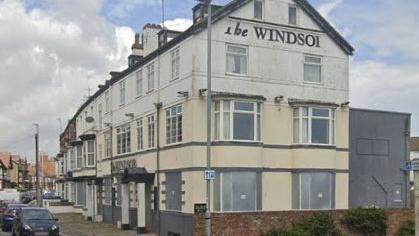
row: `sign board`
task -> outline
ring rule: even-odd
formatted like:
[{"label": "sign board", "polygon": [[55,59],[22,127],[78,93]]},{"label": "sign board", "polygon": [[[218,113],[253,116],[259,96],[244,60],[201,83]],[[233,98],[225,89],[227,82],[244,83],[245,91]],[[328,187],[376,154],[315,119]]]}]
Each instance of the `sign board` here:
[{"label": "sign board", "polygon": [[404,167],[405,171],[412,171],[413,169],[413,165],[412,161],[405,161],[405,166]]},{"label": "sign board", "polygon": [[111,170],[112,173],[121,173],[123,172],[125,168],[134,167],[136,167],[137,166],[136,159],[130,159],[132,160],[115,161],[112,163]]},{"label": "sign board", "polygon": [[194,212],[197,214],[202,214],[206,212],[207,208],[207,207],[206,203],[195,203],[194,206]]},{"label": "sign board", "polygon": [[204,174],[205,178],[205,180],[214,180],[216,175],[215,171],[213,170],[205,170]]}]

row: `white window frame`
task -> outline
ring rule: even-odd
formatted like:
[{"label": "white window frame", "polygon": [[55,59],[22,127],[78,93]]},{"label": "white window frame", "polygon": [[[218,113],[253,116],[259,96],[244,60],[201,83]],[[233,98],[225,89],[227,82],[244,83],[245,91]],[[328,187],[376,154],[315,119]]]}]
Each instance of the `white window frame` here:
[{"label": "white window frame", "polygon": [[109,90],[105,92],[105,112],[106,114],[110,112],[110,101],[109,94]]},{"label": "white window frame", "polygon": [[154,61],[147,66],[147,82],[148,90],[146,91],[150,92],[154,90],[155,82],[155,74]]},{"label": "white window frame", "polygon": [[102,104],[100,104],[102,103],[98,104],[98,129],[101,130],[103,125],[103,117]]},{"label": "white window frame", "polygon": [[[298,9],[296,5],[294,4],[289,4],[288,9],[288,24],[290,25],[297,26],[298,24]],[[295,24],[292,24],[289,15],[290,17],[290,9],[293,8],[295,9]]]},{"label": "white window frame", "polygon": [[147,117],[147,123],[148,131],[147,135],[148,139],[147,138],[148,142],[147,144],[148,148],[154,148],[155,146],[155,134],[156,136],[155,123],[156,125],[155,115],[151,115]]},{"label": "white window frame", "polygon": [[143,77],[143,70],[140,70],[136,72],[136,97],[140,97],[143,96],[143,84],[144,86]]},{"label": "white window frame", "polygon": [[83,145],[80,145],[76,146],[76,169],[80,169],[83,168]]},{"label": "white window frame", "polygon": [[171,76],[172,80],[175,80],[179,78],[180,76],[180,51],[179,47],[178,47],[171,51]]},{"label": "white window frame", "polygon": [[[214,117],[214,122],[216,119],[214,114],[219,114],[218,119],[219,124],[218,137],[215,136],[216,125],[214,125],[214,140],[221,141],[228,141],[251,142],[261,142],[262,136],[262,126],[263,128],[262,119],[262,103],[253,101],[243,100],[232,100],[227,99],[223,100],[218,100],[214,103],[219,102],[219,111],[215,111],[215,104],[213,109]],[[253,140],[234,139],[234,114],[236,113],[249,114],[253,114],[254,118],[254,136]],[[234,110],[234,105],[236,102],[253,103],[253,111]],[[229,113],[230,118],[229,123],[229,138],[224,137],[224,113]],[[229,105],[229,111],[224,111],[224,101],[231,103]],[[260,124],[258,126],[258,120]]]},{"label": "white window frame", "polygon": [[76,169],[76,164],[75,166],[76,162],[75,164],[76,157],[75,148],[71,148],[70,151],[69,160],[70,158],[69,163],[70,161],[70,166],[69,170],[71,171],[75,169]]},{"label": "white window frame", "polygon": [[[246,76],[248,75],[249,65],[249,47],[244,45],[234,44],[227,43],[225,49],[226,50],[225,57],[226,57],[225,61],[226,65],[225,66],[225,70],[227,75],[242,76]],[[246,57],[246,69],[245,73],[241,73],[229,72],[228,69],[228,59],[229,55],[233,55],[244,56]],[[228,48],[229,46],[234,47],[241,48],[246,50],[246,53],[244,54],[233,52],[229,52]]]},{"label": "white window frame", "polygon": [[[172,144],[182,142],[183,136],[183,109],[182,104],[179,104],[166,109],[166,144]],[[173,125],[175,125],[175,129],[173,131]],[[173,124],[173,120],[174,122],[176,124]]]},{"label": "white window frame", "polygon": [[[264,0],[254,0],[254,19],[261,20],[265,19],[264,18],[265,10],[265,4]],[[256,17],[256,4],[259,3],[261,4],[261,15],[260,19],[259,17]]]},{"label": "white window frame", "polygon": [[[220,212],[253,212],[258,211],[258,194],[259,188],[262,188],[257,181],[257,174],[256,172],[256,177],[255,182],[256,180],[255,187],[255,209],[251,210],[241,211],[230,211],[224,210],[223,203],[224,203],[223,194],[223,184],[224,178],[223,180],[223,175],[227,173],[232,173],[229,171],[225,172],[221,172],[219,176],[220,180],[219,189],[219,200]],[[233,173],[237,173],[238,172],[232,171]],[[249,172],[251,172],[250,170]]]},{"label": "white window frame", "polygon": [[120,101],[120,106],[121,106],[125,105],[126,101],[126,91],[125,80],[122,80],[119,84]]},{"label": "white window frame", "polygon": [[[323,83],[323,57],[317,55],[305,54],[303,56],[303,79],[304,83],[321,84]],[[310,65],[319,66],[320,68],[320,81],[312,81],[306,80],[305,73],[305,67],[306,65]],[[316,58],[316,59],[320,59],[320,63],[309,62],[307,61],[306,60],[307,57]]]},{"label": "white window frame", "polygon": [[[319,209],[315,209],[311,208],[311,204],[310,199],[311,199],[309,196],[309,209],[303,209],[302,206],[302,196],[301,192],[302,184],[302,175],[305,174],[315,174],[324,173],[326,172],[303,172],[298,174],[299,182],[299,191],[298,189],[299,195],[299,209],[302,210],[328,210],[333,209],[332,204],[333,206],[333,195],[332,197],[333,192],[333,188],[335,188],[335,186],[332,186],[333,181],[332,178],[333,178],[332,173],[327,173],[327,174],[331,175],[329,176],[330,182],[329,181],[330,190],[330,194],[329,198],[330,198],[329,206],[330,206],[329,208]],[[310,183],[310,196],[311,194],[311,181]],[[310,176],[311,179],[311,175]]]},{"label": "white window frame", "polygon": [[131,130],[130,123],[127,124],[123,125],[122,125],[116,128],[117,142],[117,155],[129,153],[131,152]]},{"label": "white window frame", "polygon": [[112,156],[112,144],[111,135],[110,131],[106,132],[104,134],[105,153],[105,158],[108,158]]},{"label": "white window frame", "polygon": [[136,123],[137,123],[137,150],[143,150],[144,148],[144,128],[143,119],[141,118],[139,119],[138,119]]},{"label": "white window frame", "polygon": [[[294,116],[294,109],[293,111],[293,128],[294,128],[294,120],[298,119],[298,140],[296,143],[294,129],[293,130],[293,140],[294,144],[313,145],[335,146],[336,140],[336,109],[328,107],[315,106],[311,107],[305,106],[295,107],[293,108],[298,110],[298,117]],[[321,143],[312,143],[312,119],[320,119],[329,120],[329,141],[327,144]],[[313,116],[313,109],[325,109],[329,110],[329,117]],[[303,119],[308,119],[307,129],[307,142],[303,142],[302,133],[303,135]],[[308,115],[306,116],[303,115],[303,109],[308,109]]]},{"label": "white window frame", "polygon": [[[86,167],[94,167],[95,165],[95,155],[96,151],[95,142],[94,140],[89,140],[85,142],[86,144]],[[93,146],[92,147],[92,149],[89,149],[89,145]]]}]

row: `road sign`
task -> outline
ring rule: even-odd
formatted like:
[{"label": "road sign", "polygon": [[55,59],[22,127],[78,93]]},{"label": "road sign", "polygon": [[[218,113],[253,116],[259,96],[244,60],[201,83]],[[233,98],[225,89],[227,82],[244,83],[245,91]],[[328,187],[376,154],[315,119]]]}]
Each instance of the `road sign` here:
[{"label": "road sign", "polygon": [[412,161],[405,161],[405,164],[404,169],[407,171],[412,171],[413,169]]},{"label": "road sign", "polygon": [[213,170],[205,170],[204,174],[205,178],[205,180],[214,180],[216,175],[215,171]]},{"label": "road sign", "polygon": [[202,214],[206,212],[207,208],[207,204],[205,203],[195,203],[194,206],[194,212],[198,214]]}]

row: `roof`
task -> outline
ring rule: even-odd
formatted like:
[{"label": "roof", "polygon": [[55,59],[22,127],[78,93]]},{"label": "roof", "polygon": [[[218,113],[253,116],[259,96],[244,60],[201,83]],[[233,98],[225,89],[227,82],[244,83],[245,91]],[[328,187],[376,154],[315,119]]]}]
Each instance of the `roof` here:
[{"label": "roof", "polygon": [[410,150],[413,151],[419,151],[419,137],[412,137],[410,141]]},{"label": "roof", "polygon": [[[171,49],[184,40],[206,29],[207,25],[207,17],[206,19],[189,27],[188,29],[180,34],[172,40],[163,45],[143,58],[143,59],[132,66],[127,68],[119,73],[113,74],[111,80],[107,82],[96,91],[94,95],[90,96],[88,100],[84,102],[67,125],[67,126],[63,133],[64,134],[67,130],[70,124],[75,121],[75,119],[88,105],[98,97],[112,85],[122,79],[127,75],[135,71],[151,61],[161,54]],[[354,49],[315,9],[314,7],[309,4],[307,0],[294,0],[298,6],[299,6],[324,30],[326,34],[334,40],[339,46],[343,50],[349,55],[353,55]],[[212,23],[213,24],[226,17],[231,13],[253,0],[234,0],[216,10],[213,14]],[[147,24],[144,28],[148,27],[157,28],[157,25]]]}]

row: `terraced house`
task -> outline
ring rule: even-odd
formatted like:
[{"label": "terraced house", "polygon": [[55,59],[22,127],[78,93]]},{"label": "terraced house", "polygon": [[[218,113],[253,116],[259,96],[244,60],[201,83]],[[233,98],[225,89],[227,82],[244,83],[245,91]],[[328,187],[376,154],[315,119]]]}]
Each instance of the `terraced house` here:
[{"label": "terraced house", "polygon": [[[265,211],[300,209],[348,209],[348,145],[349,113],[348,102],[349,58],[354,50],[306,0],[234,0],[224,6],[213,5],[212,38],[212,152],[212,167],[216,172],[216,178],[211,184],[212,212]],[[203,175],[206,165],[206,59],[207,52],[206,5],[199,4],[193,8],[193,25],[182,33],[165,29],[158,25],[148,24],[144,26],[141,39],[137,33],[126,70],[110,73],[111,77],[80,107],[61,136],[60,168],[62,176],[61,193],[75,203],[88,219],[114,222],[124,229],[137,227],[140,231],[156,229],[156,225],[161,225],[161,235],[170,232],[188,234],[188,223],[195,206],[206,202],[206,182]]]}]

